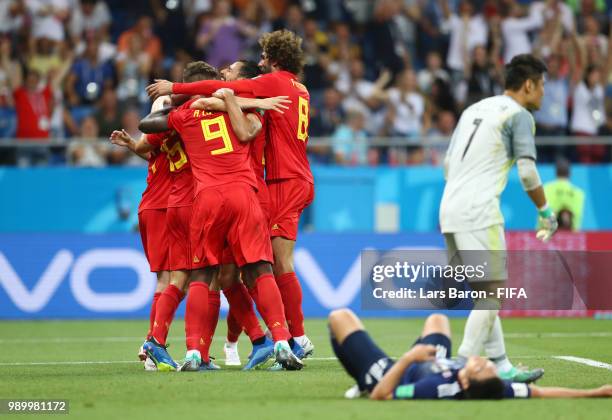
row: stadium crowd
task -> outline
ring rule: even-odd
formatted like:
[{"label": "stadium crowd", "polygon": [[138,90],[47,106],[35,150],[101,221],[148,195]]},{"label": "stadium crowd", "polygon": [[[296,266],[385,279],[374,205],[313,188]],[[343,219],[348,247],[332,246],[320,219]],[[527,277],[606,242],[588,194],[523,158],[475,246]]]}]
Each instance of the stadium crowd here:
[{"label": "stadium crowd", "polygon": [[[178,81],[185,63],[200,58],[220,68],[240,58],[259,60],[258,35],[284,27],[302,35],[306,58],[303,79],[311,94],[310,136],[327,138],[328,142],[312,144],[310,157],[313,162],[355,165],[386,163],[394,165],[440,163],[445,147],[438,141],[435,147],[420,147],[430,139],[449,139],[461,110],[482,98],[503,92],[503,65],[515,54],[534,52],[545,60],[549,69],[542,109],[535,113],[538,136],[573,136],[583,138],[599,135],[612,135],[612,103],[605,99],[612,87],[609,18],[612,2],[601,0],[551,0],[532,2],[521,0],[182,0],[0,0],[0,140],[52,139],[65,145],[45,148],[14,148],[14,156],[3,153],[2,163],[37,164],[67,163],[79,166],[144,164],[124,150],[97,141],[119,127],[138,138],[138,122],[151,108],[144,87],[157,77]],[[583,145],[539,147],[540,161],[553,161],[559,153],[574,162],[597,163],[610,161],[610,146],[588,144],[588,138]],[[392,147],[369,147],[373,138],[394,137]]]}]

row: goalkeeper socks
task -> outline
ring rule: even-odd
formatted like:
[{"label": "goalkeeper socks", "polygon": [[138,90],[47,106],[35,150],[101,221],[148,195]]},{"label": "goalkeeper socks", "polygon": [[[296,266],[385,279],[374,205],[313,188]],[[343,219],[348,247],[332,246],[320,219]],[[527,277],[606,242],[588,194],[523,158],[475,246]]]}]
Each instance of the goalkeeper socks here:
[{"label": "goalkeeper socks", "polygon": [[485,343],[488,339],[493,325],[498,312],[497,310],[480,310],[475,307],[468,316],[465,326],[463,340],[458,350],[458,355],[467,359],[470,356],[479,356],[481,353]]},{"label": "goalkeeper socks", "polygon": [[187,300],[185,316],[185,324],[186,344],[187,350],[199,350],[201,345],[203,345],[206,341],[205,333],[208,313],[209,288],[207,284],[203,282],[198,281],[190,283]]},{"label": "goalkeeper socks", "polygon": [[226,319],[227,325],[227,343],[236,343],[242,331],[242,327],[235,318],[234,311],[231,305]]},{"label": "goalkeeper socks", "polygon": [[204,342],[200,347],[201,359],[206,363],[210,362],[209,351],[216,329],[218,321],[220,308],[220,292],[218,291],[209,290],[208,297],[208,309],[207,320],[205,325]]},{"label": "goalkeeper socks", "polygon": [[251,298],[247,289],[243,283],[237,282],[228,288],[223,290],[224,294],[229,302],[230,312],[236,320],[236,324],[244,327],[244,331],[249,337],[252,342],[264,335],[253,307]]},{"label": "goalkeeper socks", "polygon": [[485,342],[484,347],[486,356],[496,364],[498,371],[503,372],[509,371],[513,367],[506,354],[503,332],[499,316],[496,316],[489,337]]},{"label": "goalkeeper socks", "polygon": [[254,294],[258,311],[262,316],[275,342],[288,340],[291,336],[285,325],[286,320],[281,295],[273,275],[269,272],[261,275],[255,280],[254,287],[256,290]]},{"label": "goalkeeper socks", "polygon": [[281,274],[275,278],[280,292],[285,310],[285,314],[287,319],[287,325],[292,336],[297,337],[304,335],[304,318],[302,310],[302,290],[298,279],[295,272]]},{"label": "goalkeeper socks", "polygon": [[160,345],[165,345],[169,329],[176,311],[185,294],[173,284],[169,284],[160,296],[157,302],[155,319],[152,331],[152,335]]},{"label": "goalkeeper socks", "polygon": [[151,305],[150,312],[150,322],[149,329],[146,336],[148,340],[152,335],[153,327],[155,322],[156,310],[156,306],[159,299],[162,293],[161,292],[158,292],[154,293],[153,298]]}]

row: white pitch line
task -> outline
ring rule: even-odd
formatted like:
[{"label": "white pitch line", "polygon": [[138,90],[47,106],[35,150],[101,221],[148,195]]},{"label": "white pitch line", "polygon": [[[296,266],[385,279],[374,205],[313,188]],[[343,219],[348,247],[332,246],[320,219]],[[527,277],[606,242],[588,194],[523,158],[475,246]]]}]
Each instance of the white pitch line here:
[{"label": "white pitch line", "polygon": [[[29,344],[62,343],[80,343],[103,342],[108,343],[131,342],[140,342],[144,338],[141,336],[105,336],[101,337],[69,337],[29,338],[0,338],[0,344]],[[612,337],[612,332],[608,331],[602,332],[578,332],[574,333],[568,332],[523,333],[504,333],[505,337],[510,339],[533,338],[605,338]],[[170,336],[167,341],[174,340],[178,341],[184,340],[184,336]],[[224,340],[226,336],[215,336],[214,340]],[[397,335],[387,335],[391,337]]]},{"label": "white pitch line", "polygon": [[586,358],[571,356],[553,356],[553,358],[582,364],[593,367],[601,368],[609,370],[612,370],[612,364],[610,364],[590,359]]}]

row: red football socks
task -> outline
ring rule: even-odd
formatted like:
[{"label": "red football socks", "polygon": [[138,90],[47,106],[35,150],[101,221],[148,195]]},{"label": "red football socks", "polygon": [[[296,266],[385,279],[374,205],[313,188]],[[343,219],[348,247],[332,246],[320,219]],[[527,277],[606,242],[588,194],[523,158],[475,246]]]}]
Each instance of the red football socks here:
[{"label": "red football socks", "polygon": [[148,340],[151,337],[155,320],[156,312],[156,307],[158,300],[162,293],[161,292],[158,292],[154,293],[153,298],[151,305],[150,312],[150,322],[149,329],[146,336]]},{"label": "red football socks", "polygon": [[288,326],[290,332],[293,337],[299,337],[304,335],[304,317],[302,309],[302,290],[298,278],[294,272],[286,273],[276,277],[276,280],[282,299]]},{"label": "red football socks", "polygon": [[169,329],[175,314],[176,310],[184,296],[183,292],[174,285],[170,283],[161,294],[156,305],[156,310],[155,319],[151,335],[162,345],[165,345]]},{"label": "red football socks", "polygon": [[200,350],[200,346],[204,344],[207,340],[205,333],[207,323],[209,292],[208,285],[203,282],[192,282],[189,286],[185,316],[185,324],[186,344],[187,350]]},{"label": "red football socks", "polygon": [[267,326],[273,337],[274,341],[288,340],[291,336],[285,325],[285,315],[281,295],[272,273],[266,273],[257,278],[254,285],[255,291],[253,295],[259,312],[262,316]]},{"label": "red football socks", "polygon": [[208,312],[204,335],[205,339],[204,343],[200,348],[201,357],[203,362],[208,363],[210,360],[209,355],[209,351],[216,329],[219,317],[220,303],[220,292],[218,291],[209,290],[208,297]]},{"label": "red football socks", "polygon": [[252,342],[264,336],[263,330],[261,328],[253,307],[251,298],[246,288],[243,283],[237,282],[228,288],[223,290],[229,304],[230,310],[238,325],[243,326],[245,332],[249,337]]},{"label": "red football socks", "polygon": [[234,309],[230,306],[229,310],[226,321],[227,321],[227,342],[233,343],[237,342],[240,335],[242,331],[242,327],[241,326],[236,319],[234,315]]}]

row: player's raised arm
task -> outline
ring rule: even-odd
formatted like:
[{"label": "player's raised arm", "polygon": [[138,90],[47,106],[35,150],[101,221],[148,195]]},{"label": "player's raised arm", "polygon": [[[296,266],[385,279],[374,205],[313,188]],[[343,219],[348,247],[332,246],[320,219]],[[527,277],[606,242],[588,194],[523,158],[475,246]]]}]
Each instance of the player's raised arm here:
[{"label": "player's raised arm", "polygon": [[612,397],[612,385],[605,385],[598,388],[590,389],[575,389],[559,387],[541,387],[533,385],[529,385],[532,398],[607,398]]},{"label": "player's raised arm", "polygon": [[114,130],[111,134],[110,139],[111,143],[115,145],[124,147],[128,149],[133,153],[145,160],[148,160],[150,157],[150,152],[154,149],[145,146],[146,142],[146,135],[143,134],[138,141],[134,139],[123,129],[121,130]]},{"label": "player's raised arm", "polygon": [[255,138],[262,128],[262,124],[258,116],[252,113],[244,114],[239,106],[233,91],[229,89],[222,89],[214,93],[215,97],[223,100],[227,109],[233,129],[239,140],[243,142],[247,142]]},{"label": "player's raised arm", "polygon": [[377,384],[370,395],[370,399],[381,400],[386,400],[393,399],[394,391],[400,382],[401,378],[405,371],[411,364],[431,360],[435,357],[436,348],[431,345],[418,344],[400,358],[383,377]]},{"label": "player's raised arm", "polygon": [[[265,110],[273,110],[281,113],[290,108],[286,105],[291,103],[287,96],[279,96],[275,97],[262,99],[252,98],[236,97],[236,100],[241,110],[257,108]],[[208,98],[201,98],[191,104],[189,108],[210,111],[227,112],[227,109],[224,100],[214,97],[210,97]]]},{"label": "player's raised arm", "polygon": [[257,79],[244,79],[233,81],[209,80],[205,80],[189,83],[175,83],[165,80],[157,80],[146,88],[147,94],[152,98],[156,98],[163,95],[177,94],[200,95],[204,95],[208,96],[220,89],[225,88],[230,88],[237,94],[253,94],[257,89],[257,84],[262,82]]}]

